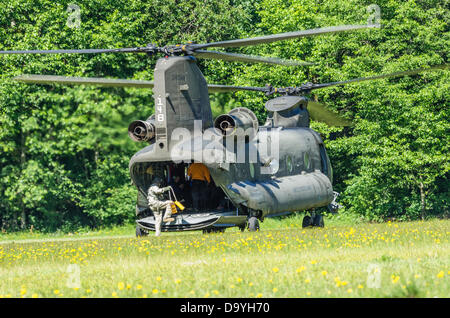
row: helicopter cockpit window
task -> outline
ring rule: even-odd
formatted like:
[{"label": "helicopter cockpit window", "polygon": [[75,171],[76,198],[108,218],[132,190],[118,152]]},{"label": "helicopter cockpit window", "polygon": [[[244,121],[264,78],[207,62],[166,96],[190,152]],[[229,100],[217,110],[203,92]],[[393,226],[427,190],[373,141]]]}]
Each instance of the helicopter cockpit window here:
[{"label": "helicopter cockpit window", "polygon": [[286,167],[288,172],[291,173],[293,171],[293,167],[292,158],[289,156],[287,156],[286,159]]},{"label": "helicopter cockpit window", "polygon": [[327,162],[327,157],[324,145],[322,144],[321,143],[319,150],[320,148],[320,155],[321,159],[322,171],[325,175],[328,175],[329,169],[328,160]]},{"label": "helicopter cockpit window", "polygon": [[254,179],[255,175],[255,167],[253,163],[250,163],[249,166],[249,170],[251,178]]},{"label": "helicopter cockpit window", "polygon": [[304,154],[304,166],[305,170],[308,170],[310,167],[310,161],[309,154],[310,153],[306,152]]}]

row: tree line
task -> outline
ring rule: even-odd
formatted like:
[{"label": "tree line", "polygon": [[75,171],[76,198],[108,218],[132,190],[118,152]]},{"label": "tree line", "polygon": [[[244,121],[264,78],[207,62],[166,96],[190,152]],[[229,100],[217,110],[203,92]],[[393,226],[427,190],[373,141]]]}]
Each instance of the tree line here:
[{"label": "tree line", "polygon": [[[30,85],[13,82],[12,77],[22,74],[39,74],[152,80],[156,59],[137,54],[114,54],[70,55],[1,55],[0,63],[0,228],[9,231],[32,227],[45,231],[114,225],[132,221],[137,190],[129,182],[128,159],[143,146],[127,138],[127,126],[132,120],[147,118],[153,111],[152,91],[139,89]],[[448,71],[435,71],[413,76],[355,84],[315,91],[313,97],[352,120],[353,126],[344,129],[315,122],[311,124],[324,138],[334,171],[334,188],[340,192],[345,211],[372,220],[425,218],[435,216],[448,216],[449,210],[449,78]],[[136,47],[154,43],[160,46],[190,41],[201,43],[344,24],[365,24],[374,12],[366,9],[372,1],[254,0],[229,1],[209,0],[108,0],[90,1],[12,0],[0,3],[0,50]],[[320,83],[393,72],[447,63],[449,42],[449,11],[444,2],[435,0],[397,2],[382,0],[376,2],[380,10],[382,28],[286,41],[227,51],[295,59],[316,62],[314,66],[298,68],[201,60],[199,64],[209,83],[258,86],[295,86],[308,81]],[[241,106],[252,108],[262,123],[265,118],[264,102],[268,99],[258,93],[240,92],[233,94],[210,95],[213,111],[216,115]]]}]

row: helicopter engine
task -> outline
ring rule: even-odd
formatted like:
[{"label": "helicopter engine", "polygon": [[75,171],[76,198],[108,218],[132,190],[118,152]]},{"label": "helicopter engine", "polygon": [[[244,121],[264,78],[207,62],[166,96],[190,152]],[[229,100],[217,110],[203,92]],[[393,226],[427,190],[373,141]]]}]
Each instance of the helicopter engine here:
[{"label": "helicopter engine", "polygon": [[246,108],[236,108],[232,110],[227,114],[219,115],[214,122],[214,127],[220,131],[224,137],[228,137],[235,136],[240,137],[247,136],[251,139],[253,139],[257,132],[259,127],[257,118],[255,114],[250,110]]},{"label": "helicopter engine", "polygon": [[128,134],[130,138],[134,141],[143,141],[154,142],[155,133],[154,116],[154,115],[150,117],[145,121],[139,120],[134,121],[129,125],[128,130]]}]

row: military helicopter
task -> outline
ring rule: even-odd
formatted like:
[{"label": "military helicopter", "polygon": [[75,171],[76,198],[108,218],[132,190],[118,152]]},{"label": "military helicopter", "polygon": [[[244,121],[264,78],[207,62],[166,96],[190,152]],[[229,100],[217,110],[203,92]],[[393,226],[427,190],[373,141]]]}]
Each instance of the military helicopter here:
[{"label": "military helicopter", "polygon": [[[191,43],[158,47],[152,44],[142,47],[110,49],[46,50],[18,51],[0,51],[0,54],[74,54],[127,53],[164,54],[157,61],[154,71],[154,81],[38,75],[22,75],[14,79],[25,83],[83,85],[95,85],[107,87],[132,87],[153,89],[156,112],[146,119],[133,121],[128,128],[128,135],[133,141],[148,143],[130,159],[129,168],[132,181],[138,191],[136,207],[136,236],[143,236],[155,230],[155,220],[147,202],[147,190],[155,177],[171,182],[176,170],[184,172],[191,162],[200,162],[206,165],[217,188],[223,195],[221,207],[211,207],[205,211],[193,211],[190,207],[174,215],[174,221],[163,224],[162,231],[176,231],[201,230],[205,232],[222,231],[229,227],[238,227],[242,230],[259,231],[259,222],[268,217],[303,211],[310,212],[303,218],[303,226],[324,226],[323,214],[315,212],[317,208],[328,207],[330,211],[336,212],[340,205],[335,201],[338,195],[332,188],[332,167],[323,142],[319,134],[310,127],[310,117],[331,125],[344,126],[351,125],[349,121],[330,111],[324,105],[304,97],[314,90],[334,86],[389,77],[412,75],[426,70],[447,69],[448,65],[439,65],[426,68],[336,82],[318,84],[308,83],[293,87],[275,88],[269,85],[262,87],[232,86],[208,84],[197,64],[197,58],[203,58],[254,63],[264,63],[291,66],[308,66],[314,63],[209,50],[213,47],[241,47],[304,37],[372,28],[377,25],[343,25],[264,36],[202,44]],[[255,91],[271,96],[275,94],[282,95],[266,101],[267,118],[265,124],[260,126],[254,113],[248,108],[236,108],[213,119],[208,93]]]}]

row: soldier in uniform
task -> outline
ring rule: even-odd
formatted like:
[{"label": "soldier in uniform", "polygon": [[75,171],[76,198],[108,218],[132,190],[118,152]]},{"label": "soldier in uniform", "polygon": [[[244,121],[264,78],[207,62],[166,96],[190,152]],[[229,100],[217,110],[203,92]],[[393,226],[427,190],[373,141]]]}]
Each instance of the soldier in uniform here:
[{"label": "soldier in uniform", "polygon": [[[170,186],[166,187],[162,187],[162,180],[156,176],[153,181],[148,190],[148,204],[150,208],[153,212],[155,219],[155,236],[160,236],[161,232],[161,228],[162,222],[170,222],[175,220],[171,217],[172,211],[171,206],[174,202],[170,200],[165,200],[163,197],[163,193],[170,190]],[[165,210],[164,216],[163,218],[162,211],[164,208]]]},{"label": "soldier in uniform", "polygon": [[192,187],[191,189],[193,205],[194,210],[199,211],[207,209],[208,193],[208,187],[211,181],[210,174],[208,168],[204,164],[200,163],[191,163],[188,169],[187,173],[191,180]]}]

